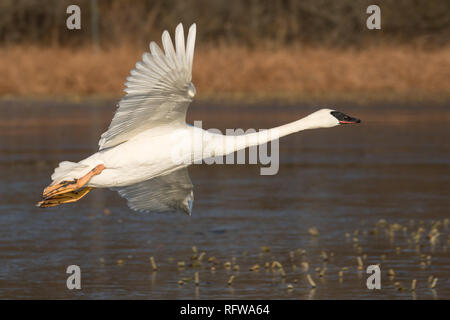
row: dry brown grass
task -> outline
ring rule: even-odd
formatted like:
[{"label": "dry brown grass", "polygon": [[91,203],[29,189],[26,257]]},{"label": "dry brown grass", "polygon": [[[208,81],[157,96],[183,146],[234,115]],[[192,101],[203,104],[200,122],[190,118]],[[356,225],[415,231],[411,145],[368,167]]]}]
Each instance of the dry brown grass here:
[{"label": "dry brown grass", "polygon": [[[447,99],[450,95],[450,47],[431,50],[421,50],[401,46],[397,47],[375,47],[362,50],[315,48],[295,48],[250,50],[243,47],[199,48],[195,55],[193,81],[197,87],[198,99],[222,98],[282,98],[297,99],[366,96],[377,99],[392,98],[405,99],[430,98],[436,100]],[[117,47],[95,53],[89,48],[78,49],[29,47],[17,46],[0,48],[0,96],[44,97],[79,96],[118,96],[122,94],[123,84],[129,71],[140,58],[142,51],[129,46]]]}]

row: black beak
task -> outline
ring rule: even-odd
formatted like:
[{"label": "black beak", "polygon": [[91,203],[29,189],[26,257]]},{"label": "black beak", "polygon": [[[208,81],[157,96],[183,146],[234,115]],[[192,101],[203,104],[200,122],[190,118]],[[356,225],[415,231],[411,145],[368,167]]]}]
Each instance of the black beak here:
[{"label": "black beak", "polygon": [[349,124],[360,123],[361,121],[360,119],[354,118],[347,115],[338,111],[332,111],[331,114],[338,120],[340,124]]}]

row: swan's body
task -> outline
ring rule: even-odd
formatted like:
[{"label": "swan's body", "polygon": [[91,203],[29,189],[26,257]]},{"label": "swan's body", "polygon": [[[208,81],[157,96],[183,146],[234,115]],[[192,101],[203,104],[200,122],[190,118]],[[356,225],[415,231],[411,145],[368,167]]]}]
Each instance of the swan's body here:
[{"label": "swan's body", "polygon": [[[254,133],[237,136],[226,136],[208,131],[186,124],[186,111],[196,92],[194,86],[191,82],[196,28],[195,24],[190,27],[187,42],[185,47],[183,27],[180,23],[176,29],[175,41],[176,51],[167,31],[163,32],[162,40],[165,51],[164,54],[153,41],[150,45],[151,55],[145,52],[142,62],[138,62],[127,79],[126,88],[127,95],[119,102],[117,111],[108,129],[101,137],[99,144],[99,151],[78,163],[65,161],[61,163],[52,176],[53,183],[44,191],[44,200],[37,205],[44,207],[78,200],[93,188],[113,188],[126,198],[131,208],[142,211],[165,211],[181,209],[190,213],[193,199],[192,186],[186,171],[181,169],[210,156],[220,156],[252,146],[259,145],[302,130],[333,127],[343,123],[354,123],[360,121],[330,109],[322,109],[304,118],[267,131],[264,135]],[[184,146],[178,154],[178,160],[174,161],[173,149],[178,145]],[[84,193],[74,191],[81,188],[87,189]]]},{"label": "swan's body", "polygon": [[[85,185],[97,188],[108,188],[125,186],[150,179],[186,166],[190,163],[209,157],[203,155],[204,150],[212,150],[214,156],[222,156],[228,153],[223,146],[231,141],[235,147],[229,151],[234,152],[248,147],[265,143],[277,138],[296,132],[317,127],[314,115],[328,117],[329,112],[334,111],[329,109],[321,109],[320,111],[298,121],[275,128],[269,130],[267,135],[254,134],[238,136],[227,136],[209,132],[205,130],[185,124],[175,127],[158,127],[146,130],[127,141],[111,148],[103,149],[78,163],[86,166],[86,173],[98,164],[103,164],[105,168],[100,175],[95,176]],[[183,142],[193,144],[182,149],[187,151],[181,155],[183,160],[175,162],[172,157],[172,148],[174,144],[175,134],[184,137]],[[201,145],[194,143],[196,136],[203,136]],[[331,117],[329,127],[334,126],[339,122]],[[59,180],[68,178],[60,176]]]}]

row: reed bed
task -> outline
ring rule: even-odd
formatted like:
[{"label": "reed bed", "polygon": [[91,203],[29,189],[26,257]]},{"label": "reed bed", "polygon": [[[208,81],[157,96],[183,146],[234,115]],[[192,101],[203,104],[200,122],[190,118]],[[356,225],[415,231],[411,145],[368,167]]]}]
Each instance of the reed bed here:
[{"label": "reed bed", "polygon": [[[379,46],[362,49],[341,48],[281,47],[250,49],[239,46],[222,46],[216,47],[198,47],[194,62],[193,81],[197,87],[197,99],[245,99],[249,100],[275,98],[303,100],[314,99],[354,98],[383,99],[424,99],[441,100],[450,98],[450,46],[427,50],[406,46]],[[141,57],[146,48],[138,48],[128,45],[113,47],[96,52],[89,47],[74,49],[59,47],[47,47],[15,45],[0,48],[0,96],[27,97],[83,97],[87,96],[118,97],[123,94],[124,82],[130,70]]]}]

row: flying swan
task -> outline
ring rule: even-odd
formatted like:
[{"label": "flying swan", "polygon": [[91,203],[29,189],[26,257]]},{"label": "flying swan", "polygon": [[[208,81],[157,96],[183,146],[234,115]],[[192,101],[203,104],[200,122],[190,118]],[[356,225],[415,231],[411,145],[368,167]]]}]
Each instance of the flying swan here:
[{"label": "flying swan", "polygon": [[[163,52],[155,42],[150,43],[150,53],[144,53],[142,59],[131,72],[127,79],[125,90],[126,94],[120,101],[112,121],[107,131],[101,135],[98,152],[79,162],[62,161],[51,176],[52,183],[44,189],[41,201],[36,204],[40,207],[51,207],[66,203],[78,201],[94,188],[111,188],[127,199],[129,207],[134,210],[151,212],[183,211],[191,215],[193,200],[193,187],[186,169],[188,165],[212,155],[216,157],[225,155],[248,147],[263,144],[283,136],[309,129],[333,127],[342,124],[357,123],[361,121],[331,109],[321,109],[299,120],[268,130],[265,135],[252,133],[236,136],[227,136],[209,132],[186,123],[186,112],[196,93],[192,80],[192,70],[196,32],[196,24],[190,26],[186,43],[181,22],[175,30],[175,49],[168,31],[164,31],[162,35]],[[174,146],[181,144],[192,144],[178,155],[178,160],[174,161]],[[194,143],[195,139],[189,139],[199,134],[203,137],[200,143]],[[204,154],[204,149],[209,149],[210,153]]]}]

